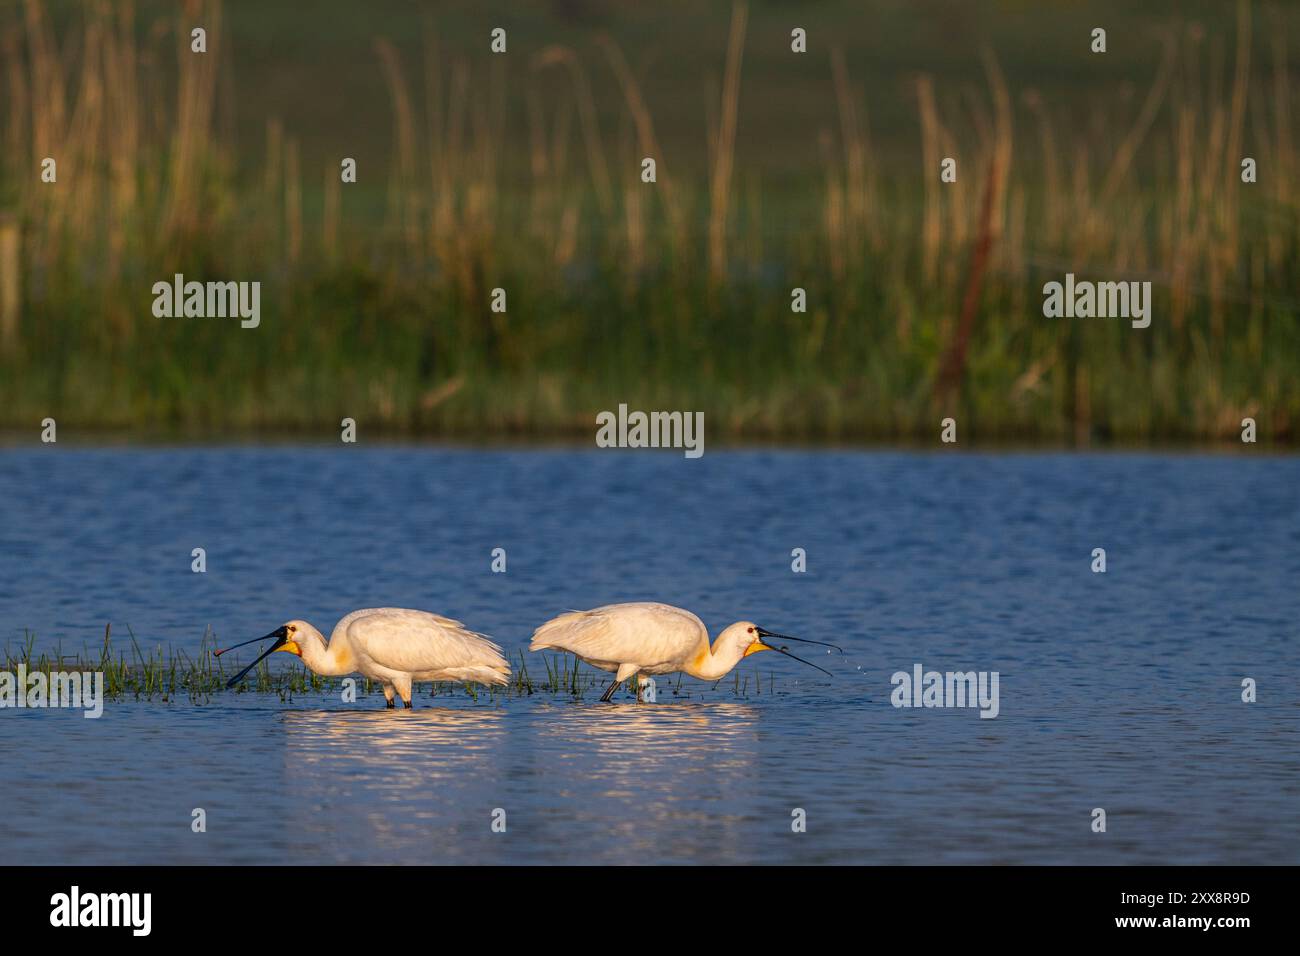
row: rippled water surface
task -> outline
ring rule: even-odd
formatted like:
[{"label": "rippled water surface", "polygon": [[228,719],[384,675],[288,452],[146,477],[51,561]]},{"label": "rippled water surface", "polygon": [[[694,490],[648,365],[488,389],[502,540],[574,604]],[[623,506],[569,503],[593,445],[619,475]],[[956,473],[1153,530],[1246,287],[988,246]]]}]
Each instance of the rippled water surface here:
[{"label": "rippled water surface", "polygon": [[[661,678],[657,703],[605,705],[561,694],[421,696],[413,712],[386,712],[378,695],[349,706],[332,697],[216,696],[208,703],[110,702],[98,721],[68,711],[0,709],[5,778],[0,794],[0,862],[463,862],[1300,863],[1300,458],[1262,457],[713,451],[694,461],[669,453],[389,449],[0,450],[0,642],[16,647],[30,631],[43,650],[96,648],[108,621],[116,634],[195,651],[209,625],[223,643],[260,635],[294,616],[328,631],[347,610],[384,604],[439,610],[493,635],[517,659],[533,627],[561,610],[629,600],[659,599],[696,610],[714,632],[736,619],[843,645],[845,656],[816,657],[833,679],[770,653],[750,658],[718,685]],[[892,707],[890,675],[919,663],[927,670],[998,671],[1000,712]],[[508,573],[490,573],[491,549],[507,549]],[[207,574],[190,572],[194,547],[207,550]],[[1094,807],[1107,809],[1107,833],[1090,832]],[[792,549],[807,550],[807,574],[791,572]],[[1089,571],[1096,547],[1107,549],[1107,573]],[[1258,682],[1258,703],[1241,702],[1245,677]],[[206,810],[207,833],[191,833],[191,812]],[[795,808],[806,813],[807,832],[791,832]],[[490,827],[500,808],[506,832]]]}]

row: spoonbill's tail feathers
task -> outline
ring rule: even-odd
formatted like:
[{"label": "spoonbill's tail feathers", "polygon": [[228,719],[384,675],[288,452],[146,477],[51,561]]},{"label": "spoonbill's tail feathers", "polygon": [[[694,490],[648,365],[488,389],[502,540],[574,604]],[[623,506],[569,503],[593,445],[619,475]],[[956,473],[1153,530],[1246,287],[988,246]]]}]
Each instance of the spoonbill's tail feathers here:
[{"label": "spoonbill's tail feathers", "polygon": [[460,621],[428,612],[395,608],[379,608],[354,612],[343,619],[334,632],[346,635],[348,640],[365,655],[391,669],[408,672],[423,680],[481,680],[487,683],[505,684],[510,674],[510,668],[499,644],[483,634],[468,629]]},{"label": "spoonbill's tail feathers", "polygon": [[533,634],[529,650],[534,651],[547,648],[569,649],[572,639],[598,625],[597,614],[593,611],[569,611],[550,620],[538,627]]},{"label": "spoonbill's tail feathers", "polygon": [[483,666],[444,669],[441,673],[441,679],[450,679],[458,681],[475,682],[487,685],[504,685],[508,683],[509,673],[509,667],[504,665],[499,669]]}]

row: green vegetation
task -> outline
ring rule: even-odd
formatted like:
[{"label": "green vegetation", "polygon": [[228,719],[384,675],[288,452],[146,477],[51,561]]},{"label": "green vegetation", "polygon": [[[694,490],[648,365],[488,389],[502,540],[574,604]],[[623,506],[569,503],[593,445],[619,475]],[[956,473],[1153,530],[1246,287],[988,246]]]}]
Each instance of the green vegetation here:
[{"label": "green vegetation", "polygon": [[[1243,416],[1257,417],[1261,441],[1296,441],[1300,412],[1300,160],[1292,139],[1299,10],[1254,4],[1133,4],[886,3],[873,13],[837,0],[790,12],[784,5],[576,3],[455,5],[426,18],[412,4],[317,4],[307,18],[298,5],[195,3],[186,15],[169,5],[32,3],[0,10],[4,55],[0,232],[16,230],[18,294],[7,320],[0,288],[0,426],[32,429],[50,415],[64,428],[179,429],[194,435],[276,428],[333,434],[344,416],[372,435],[593,434],[596,412],[617,407],[704,410],[712,437],[934,438],[941,416],[959,418],[962,440],[1139,441],[1236,438]],[[1091,280],[1151,280],[1154,322],[1144,331],[1118,319],[1044,319],[1041,286],[1069,272]],[[243,331],[235,319],[154,319],[151,285],[180,271],[189,279],[262,281],[261,327]],[[207,24],[209,55],[188,52],[189,24]],[[1087,34],[1098,22],[1109,28],[1109,53],[1090,54]],[[490,56],[486,31],[507,25],[510,53]],[[789,52],[791,25],[809,29],[809,54]],[[341,157],[358,158],[359,183],[339,183]],[[41,157],[58,157],[58,184],[39,182]],[[939,183],[939,160],[957,157],[958,182]],[[658,158],[657,183],[640,182],[641,157]],[[1259,182],[1240,182],[1241,157],[1258,161]],[[807,290],[808,312],[791,312],[793,287]],[[506,289],[508,312],[491,311],[491,290]]]},{"label": "green vegetation", "polygon": [[[110,626],[106,626],[103,643],[96,655],[86,648],[79,654],[66,654],[60,650],[35,653],[36,636],[28,631],[17,648],[7,644],[0,658],[0,670],[16,673],[20,667],[28,674],[42,673],[48,676],[55,672],[102,672],[104,676],[104,694],[107,699],[157,700],[163,702],[185,699],[201,704],[225,689],[225,684],[237,669],[226,672],[222,662],[211,653],[215,648],[211,633],[204,634],[197,657],[182,650],[155,648],[147,652],[142,650],[134,634],[130,635],[130,654],[114,650]],[[284,700],[295,694],[325,690],[329,682],[301,667],[272,672],[264,663],[236,689],[278,694]]]}]

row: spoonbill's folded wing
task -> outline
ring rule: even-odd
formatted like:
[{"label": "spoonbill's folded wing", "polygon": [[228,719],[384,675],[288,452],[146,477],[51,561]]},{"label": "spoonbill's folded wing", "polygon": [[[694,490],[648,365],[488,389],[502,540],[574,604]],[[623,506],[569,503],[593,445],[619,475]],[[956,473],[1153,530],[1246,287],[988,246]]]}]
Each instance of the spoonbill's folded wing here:
[{"label": "spoonbill's folded wing", "polygon": [[355,650],[386,667],[415,674],[476,668],[485,668],[509,676],[509,666],[502,653],[501,647],[485,635],[469,630],[459,621],[425,611],[394,608],[376,608],[354,612],[341,620],[334,634],[344,633]]},{"label": "spoonbill's folded wing", "polygon": [[649,665],[678,660],[708,645],[707,631],[698,617],[690,612],[673,606],[650,602],[640,602],[606,606],[586,611],[575,611],[560,615],[535,630],[529,650],[551,648],[568,651],[589,660]]}]

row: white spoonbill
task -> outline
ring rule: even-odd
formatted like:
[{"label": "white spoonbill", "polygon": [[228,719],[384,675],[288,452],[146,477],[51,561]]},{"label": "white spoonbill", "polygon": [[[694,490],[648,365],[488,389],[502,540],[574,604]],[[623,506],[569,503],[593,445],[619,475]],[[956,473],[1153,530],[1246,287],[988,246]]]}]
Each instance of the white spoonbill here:
[{"label": "white spoonbill", "polygon": [[534,631],[529,651],[550,648],[570,652],[596,668],[615,673],[615,679],[600,699],[608,703],[619,685],[636,674],[657,675],[680,672],[702,680],[717,680],[730,672],[743,657],[770,649],[830,674],[824,669],[764,640],[795,641],[842,650],[835,645],[776,634],[745,620],[726,627],[710,647],[708,631],[698,616],[681,608],[654,602],[638,602],[605,606],[586,611],[572,611],[555,617]]},{"label": "white spoonbill", "polygon": [[506,684],[511,671],[498,645],[482,634],[468,630],[458,621],[425,611],[396,608],[376,608],[353,611],[338,622],[327,645],[322,633],[304,620],[291,620],[266,636],[217,651],[218,655],[240,646],[270,639],[275,642],[247,667],[229,681],[226,687],[232,687],[262,660],[277,650],[295,654],[314,672],[330,677],[357,672],[381,683],[389,708],[394,707],[394,693],[401,697],[406,708],[412,707],[412,682],[452,680],[488,684]]}]

